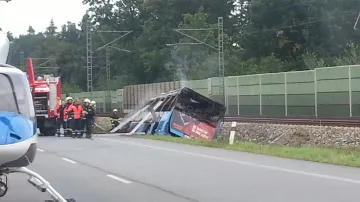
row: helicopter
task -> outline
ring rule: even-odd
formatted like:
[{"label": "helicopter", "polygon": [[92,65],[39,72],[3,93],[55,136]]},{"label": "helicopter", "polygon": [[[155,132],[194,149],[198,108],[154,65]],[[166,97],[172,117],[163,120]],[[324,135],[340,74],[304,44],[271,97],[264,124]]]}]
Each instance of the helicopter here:
[{"label": "helicopter", "polygon": [[7,58],[9,53],[10,43],[5,33],[0,32],[0,96],[2,100],[0,103],[0,198],[5,196],[8,191],[8,176],[14,173],[20,173],[29,175],[28,182],[40,191],[49,193],[53,200],[46,200],[49,202],[77,202],[73,199],[66,199],[58,192],[39,174],[27,168],[34,160],[36,155],[38,138],[34,105],[29,83],[26,74],[18,68],[6,64]]}]

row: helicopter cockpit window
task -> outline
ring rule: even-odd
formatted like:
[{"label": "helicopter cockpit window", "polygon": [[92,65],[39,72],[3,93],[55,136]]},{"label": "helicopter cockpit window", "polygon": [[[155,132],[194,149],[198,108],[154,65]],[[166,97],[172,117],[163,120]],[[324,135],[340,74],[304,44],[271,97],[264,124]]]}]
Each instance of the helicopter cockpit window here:
[{"label": "helicopter cockpit window", "polygon": [[16,103],[15,97],[14,94],[14,90],[10,80],[6,75],[2,74],[0,74],[0,99],[1,97],[0,106],[0,111],[19,113]]},{"label": "helicopter cockpit window", "polygon": [[28,117],[29,118],[34,118],[35,116],[34,105],[32,99],[32,97],[29,84],[27,79],[25,75],[17,74],[12,76],[12,80],[14,84],[15,91],[19,109],[21,114]]}]

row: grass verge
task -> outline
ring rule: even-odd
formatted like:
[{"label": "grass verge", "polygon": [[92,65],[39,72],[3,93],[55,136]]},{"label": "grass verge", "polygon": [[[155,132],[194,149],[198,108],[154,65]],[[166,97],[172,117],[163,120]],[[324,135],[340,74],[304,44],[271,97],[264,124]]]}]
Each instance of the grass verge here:
[{"label": "grass verge", "polygon": [[302,160],[324,163],[347,166],[356,167],[360,167],[360,151],[356,150],[336,148],[307,147],[291,147],[275,145],[262,145],[253,143],[245,142],[239,142],[232,145],[227,144],[224,142],[212,141],[212,142],[189,139],[172,137],[168,136],[149,136],[140,135],[135,137],[147,139],[164,141],[178,143],[207,147],[220,148],[229,150],[238,151],[261,154],[280,157]]}]

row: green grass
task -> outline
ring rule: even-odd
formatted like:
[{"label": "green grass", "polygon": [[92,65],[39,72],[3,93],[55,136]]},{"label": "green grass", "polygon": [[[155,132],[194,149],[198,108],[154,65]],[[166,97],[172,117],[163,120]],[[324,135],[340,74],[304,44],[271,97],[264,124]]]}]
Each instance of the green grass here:
[{"label": "green grass", "polygon": [[356,167],[360,167],[360,151],[351,149],[331,148],[309,147],[290,147],[274,145],[262,145],[253,143],[245,142],[241,142],[230,145],[224,142],[212,141],[212,142],[189,139],[183,138],[179,138],[168,136],[149,136],[151,135],[143,136],[136,136],[141,138],[171,142],[193,145],[208,147],[219,148],[230,150],[261,154],[280,157],[302,160],[324,163],[347,166]]}]

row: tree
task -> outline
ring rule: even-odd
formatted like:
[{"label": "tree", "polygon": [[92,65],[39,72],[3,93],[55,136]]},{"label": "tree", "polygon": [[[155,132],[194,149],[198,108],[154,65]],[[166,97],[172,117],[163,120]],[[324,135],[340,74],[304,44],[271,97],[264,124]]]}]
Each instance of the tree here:
[{"label": "tree", "polygon": [[35,32],[34,28],[30,25],[28,28],[27,34],[28,33],[30,35],[34,35],[35,33]]},{"label": "tree", "polygon": [[[87,90],[86,53],[86,22],[90,20],[92,28],[93,68],[93,81],[94,89],[106,90],[105,49],[98,50],[98,48],[118,38],[123,33],[98,32],[115,30],[119,31],[134,30],[131,34],[111,43],[110,62],[111,74],[110,89],[121,89],[124,85],[186,79],[200,79],[218,75],[218,54],[216,49],[218,45],[218,34],[216,29],[210,32],[202,31],[184,31],[188,34],[213,46],[215,50],[204,45],[180,46],[170,47],[166,44],[197,42],[174,31],[175,28],[196,28],[217,27],[217,17],[224,17],[224,35],[225,75],[250,74],[311,69],[323,66],[358,64],[360,60],[357,56],[359,51],[360,32],[352,29],[359,11],[357,6],[358,0],[335,1],[319,0],[258,0],[254,1],[244,0],[226,0],[222,1],[206,0],[121,0],[83,0],[89,7],[89,12],[84,14],[80,23],[68,22],[58,29],[52,19],[44,33],[36,33],[30,25],[27,34],[14,37],[8,32],[8,37],[13,41],[8,62],[16,66],[20,65],[20,52],[24,52],[25,57],[54,58],[54,64],[46,64],[60,67],[56,73],[54,69],[50,72],[60,74],[67,92]],[[121,50],[131,50],[130,54]],[[34,60],[35,66],[41,62]]]},{"label": "tree", "polygon": [[50,24],[46,29],[45,35],[48,36],[55,36],[56,32],[57,32],[57,27],[56,27],[54,22],[53,19],[51,19]]},{"label": "tree", "polygon": [[[196,79],[202,79],[218,75],[218,67],[217,63],[218,59],[217,52],[202,43],[197,45],[181,45],[173,47],[171,54],[171,60],[168,66],[170,68],[170,72],[175,72],[175,80],[183,79],[181,80]],[[179,24],[179,28],[183,29],[202,28],[216,28],[217,24],[211,24],[207,23],[209,16],[203,12],[203,8],[201,7],[198,12],[193,15],[189,14],[185,14],[183,20],[184,21]],[[211,31],[183,31],[187,34],[199,40],[203,41],[211,46],[216,47],[217,45],[217,37],[214,31],[210,30]],[[192,39],[183,36],[179,42],[184,44],[189,43],[198,43]]]},{"label": "tree", "polygon": [[14,39],[14,37],[12,33],[11,32],[7,32],[7,37],[11,43]]},{"label": "tree", "polygon": [[351,27],[354,24],[356,16],[359,11],[355,9],[356,1],[352,0],[348,1],[344,4],[338,1],[315,0],[295,2],[291,0],[259,0],[253,3],[249,2],[248,7],[249,13],[245,16],[248,23],[245,28],[241,33],[241,44],[247,52],[247,58],[267,56],[273,54],[283,60],[294,64],[298,61],[297,65],[289,68],[299,70],[304,69],[306,65],[304,65],[302,55],[308,51],[312,52],[316,52],[325,57],[333,57],[341,53],[346,47],[348,40],[359,40],[360,32],[355,33]]}]

